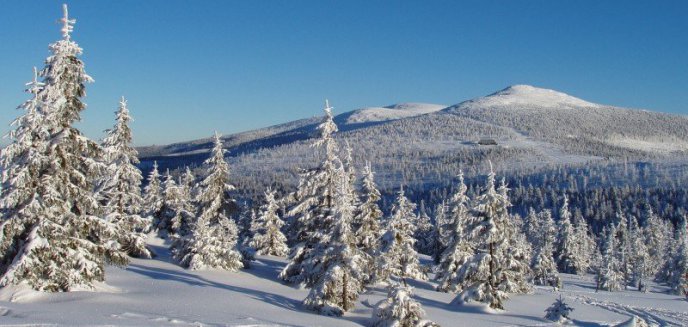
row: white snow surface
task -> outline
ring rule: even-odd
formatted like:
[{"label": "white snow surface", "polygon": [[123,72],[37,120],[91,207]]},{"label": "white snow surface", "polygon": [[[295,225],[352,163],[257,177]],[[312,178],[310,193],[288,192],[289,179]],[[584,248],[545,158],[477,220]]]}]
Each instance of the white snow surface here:
[{"label": "white snow surface", "polygon": [[[281,283],[276,277],[286,263],[286,259],[260,255],[250,268],[235,273],[223,271],[188,271],[171,262],[165,242],[156,238],[150,242],[160,256],[150,260],[134,259],[126,269],[107,267],[108,288],[96,291],[47,294],[29,290],[25,287],[6,287],[0,291],[0,325],[25,326],[331,326],[369,326],[374,305],[386,296],[386,288],[381,284],[361,296],[354,310],[339,318],[322,316],[307,310],[300,304],[309,291]],[[595,292],[593,276],[575,276],[563,274],[564,288],[560,293],[546,287],[536,287],[533,294],[514,296],[505,303],[506,311],[496,312],[478,304],[460,305],[454,302],[455,295],[433,291],[436,283],[432,281],[409,281],[414,288],[414,299],[420,302],[426,312],[426,318],[445,326],[555,326],[544,318],[545,310],[561,293],[567,303],[573,307],[572,324],[580,326],[612,326],[626,322],[636,316],[651,324],[666,326],[688,326],[688,301],[665,293],[666,288],[655,285],[650,293],[641,293],[630,289],[622,292]],[[428,257],[423,257],[423,264],[429,263]]]},{"label": "white snow surface", "polygon": [[350,124],[372,122],[380,122],[393,120],[413,117],[438,111],[447,107],[446,105],[442,105],[421,103],[401,103],[384,107],[368,107],[355,110],[350,114],[346,121],[346,124]]},{"label": "white snow surface", "polygon": [[561,109],[565,109],[585,107],[601,107],[601,105],[589,102],[569,95],[564,93],[549,89],[540,88],[528,85],[513,85],[490,95],[463,102],[454,107],[461,108],[489,108],[512,107],[531,107]]}]

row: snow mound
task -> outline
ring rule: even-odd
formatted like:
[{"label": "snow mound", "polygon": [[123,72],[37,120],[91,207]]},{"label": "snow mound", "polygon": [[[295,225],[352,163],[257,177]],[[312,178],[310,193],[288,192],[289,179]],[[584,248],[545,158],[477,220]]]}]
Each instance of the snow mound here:
[{"label": "snow mound", "polygon": [[400,103],[383,107],[369,107],[356,110],[351,113],[346,120],[344,124],[350,124],[372,122],[378,122],[394,120],[413,117],[438,111],[447,107],[443,105],[420,103]]},{"label": "snow mound", "polygon": [[601,107],[601,105],[595,104],[554,90],[534,87],[529,85],[513,85],[495,93],[482,97],[464,102],[454,106],[460,108],[525,107],[554,108],[568,109],[572,108],[589,107]]}]

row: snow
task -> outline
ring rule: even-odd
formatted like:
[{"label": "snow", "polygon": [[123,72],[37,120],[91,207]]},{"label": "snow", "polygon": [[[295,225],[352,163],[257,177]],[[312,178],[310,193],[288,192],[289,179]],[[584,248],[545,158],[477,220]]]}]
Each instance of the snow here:
[{"label": "snow", "polygon": [[380,122],[400,119],[413,117],[438,111],[448,107],[443,105],[420,103],[401,103],[384,107],[368,107],[356,110],[347,114],[349,115],[344,124],[366,123],[373,122]]},{"label": "snow", "polygon": [[[309,291],[281,283],[276,276],[286,263],[285,259],[269,256],[259,256],[250,269],[233,272],[215,270],[207,271],[188,271],[172,262],[164,242],[158,238],[150,238],[150,244],[159,255],[154,260],[134,259],[126,269],[107,267],[107,284],[118,291],[102,292],[39,293],[32,291],[24,292],[20,301],[11,301],[6,297],[0,298],[0,325],[28,325],[85,326],[101,325],[155,326],[369,326],[375,305],[386,297],[386,287],[379,285],[361,295],[355,309],[339,318],[327,317],[305,309],[301,303]],[[453,302],[456,295],[434,291],[435,283],[431,281],[409,281],[414,290],[413,298],[420,302],[426,312],[425,318],[446,326],[490,326],[524,325],[529,326],[555,326],[544,318],[545,310],[560,294],[574,310],[571,315],[574,324],[585,326],[608,326],[626,322],[634,316],[665,326],[688,326],[688,302],[677,296],[665,294],[666,288],[653,285],[651,293],[642,293],[630,290],[618,292],[595,292],[593,277],[562,274],[565,288],[559,293],[548,287],[536,287],[533,294],[516,296],[505,302],[505,311],[493,311],[480,304],[459,305]],[[13,290],[4,287],[0,292],[5,295]],[[430,259],[423,257],[425,265]]]},{"label": "snow", "polygon": [[463,107],[472,108],[480,107],[484,108],[503,107],[528,107],[551,108],[566,109],[584,107],[601,107],[601,105],[595,104],[554,90],[535,87],[528,85],[513,85],[490,95],[471,100],[461,103],[456,106],[459,109]]}]

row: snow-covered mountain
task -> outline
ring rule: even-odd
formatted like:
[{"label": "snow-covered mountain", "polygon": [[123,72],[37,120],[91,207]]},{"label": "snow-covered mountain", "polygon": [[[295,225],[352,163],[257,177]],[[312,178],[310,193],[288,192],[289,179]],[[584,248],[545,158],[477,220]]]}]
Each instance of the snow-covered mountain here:
[{"label": "snow-covered mountain", "polygon": [[[366,108],[340,114],[334,118],[340,128],[337,138],[352,145],[354,158],[359,165],[369,161],[374,164],[381,187],[391,189],[403,184],[407,186],[440,183],[449,180],[462,168],[467,176],[485,173],[488,159],[501,171],[536,171],[553,165],[637,161],[687,160],[688,154],[688,117],[641,110],[635,110],[591,103],[560,92],[524,85],[515,85],[489,95],[449,106],[421,104],[403,104],[379,108]],[[284,181],[286,187],[292,187],[299,168],[307,168],[320,159],[309,145],[321,118],[314,117],[262,129],[226,136],[223,141],[230,154],[230,160],[239,185],[259,189],[276,181]],[[155,160],[165,169],[200,164],[213,144],[207,139],[165,146],[141,148],[142,166],[145,170]],[[479,146],[477,141],[485,138],[494,140],[497,145]]]},{"label": "snow-covered mountain", "polygon": [[421,103],[401,103],[383,107],[370,107],[358,109],[348,113],[341,115],[340,119],[344,118],[344,124],[355,124],[362,123],[381,122],[394,120],[413,117],[438,111],[447,107],[446,105],[442,105]]}]

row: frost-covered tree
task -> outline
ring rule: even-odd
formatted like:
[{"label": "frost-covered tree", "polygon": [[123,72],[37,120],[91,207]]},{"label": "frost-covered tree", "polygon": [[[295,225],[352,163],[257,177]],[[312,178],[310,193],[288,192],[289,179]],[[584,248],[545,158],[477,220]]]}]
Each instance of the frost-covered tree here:
[{"label": "frost-covered tree", "polygon": [[686,219],[684,218],[677,227],[676,238],[678,242],[678,246],[673,253],[669,267],[671,270],[669,274],[668,284],[674,293],[688,297],[688,230],[686,230]]},{"label": "frost-covered tree", "polygon": [[175,227],[180,227],[183,219],[181,210],[184,205],[183,200],[184,195],[182,192],[182,188],[177,183],[169,170],[167,170],[164,177],[164,181],[162,185],[162,206],[160,210],[160,214],[154,222],[154,226],[163,237],[174,237],[178,231]]},{"label": "frost-covered tree", "polygon": [[532,240],[534,249],[534,253],[531,265],[533,281],[536,285],[548,285],[557,288],[561,286],[561,281],[558,272],[556,263],[553,256],[557,232],[556,226],[552,218],[551,212],[547,209],[537,214],[533,214],[537,225],[541,227],[537,233],[533,230],[534,235]]},{"label": "frost-covered tree", "polygon": [[545,318],[551,321],[558,322],[556,323],[562,324],[566,323],[571,319],[570,316],[571,312],[575,310],[569,306],[563,299],[561,295],[551,306],[546,309],[546,313]]},{"label": "frost-covered tree", "polygon": [[606,240],[604,245],[600,267],[598,268],[597,279],[597,288],[608,291],[617,291],[622,289],[624,284],[624,278],[623,273],[621,270],[621,263],[619,260],[617,239],[616,238],[617,230],[616,225],[612,224],[612,226],[608,233],[605,233]]},{"label": "frost-covered tree", "polygon": [[[503,300],[508,297],[506,289],[511,288],[510,283],[520,280],[526,276],[519,276],[520,272],[512,269],[513,268],[506,259],[508,249],[510,245],[510,232],[508,231],[509,215],[507,211],[509,200],[503,195],[504,191],[497,192],[495,188],[495,174],[491,169],[484,192],[476,199],[476,203],[473,209],[473,216],[466,229],[466,234],[474,248],[474,252],[457,274],[458,288],[462,290],[458,297],[461,302],[476,301],[488,303],[491,308],[503,309]],[[508,278],[515,278],[513,281]]]},{"label": "frost-covered tree", "polygon": [[[124,265],[129,261],[115,241],[121,232],[119,226],[96,216],[102,210],[94,192],[96,180],[104,166],[99,160],[104,153],[97,143],[85,137],[73,126],[86,106],[81,100],[85,93],[85,83],[93,81],[83,69],[83,63],[79,58],[83,50],[70,38],[75,20],[69,19],[66,4],[63,18],[62,39],[50,45],[51,55],[46,59],[45,66],[40,75],[43,79],[40,86],[36,85],[34,109],[25,108],[29,111],[35,110],[36,123],[42,124],[42,128],[31,132],[38,142],[33,149],[22,148],[17,137],[13,141],[15,150],[3,151],[3,192],[2,205],[5,218],[0,226],[2,233],[0,248],[4,248],[1,286],[26,282],[34,289],[48,291],[68,291],[78,287],[91,287],[93,282],[105,280],[105,262]],[[36,186],[28,186],[23,183],[33,180],[41,182]],[[28,161],[24,161],[32,150],[35,157]],[[30,168],[34,171],[28,173],[21,170]],[[34,187],[32,195],[25,191]]]},{"label": "frost-covered tree", "polygon": [[196,181],[195,177],[189,168],[190,167],[185,167],[185,171],[177,185],[178,189],[178,199],[171,202],[175,204],[174,209],[175,214],[171,219],[171,228],[177,236],[182,236],[187,235],[190,231],[194,218],[196,209],[193,200],[195,195]]},{"label": "frost-covered tree", "polygon": [[149,217],[155,221],[159,220],[163,205],[163,190],[161,186],[160,175],[158,169],[157,160],[153,164],[153,168],[148,176],[148,183],[144,189],[144,193],[142,215],[148,217]]},{"label": "frost-covered tree", "polygon": [[332,109],[326,100],[325,107],[325,119],[318,127],[320,138],[313,143],[313,147],[324,148],[325,155],[323,160],[317,168],[302,173],[297,191],[292,196],[295,200],[295,204],[289,208],[287,215],[293,217],[290,228],[291,238],[295,244],[292,248],[289,258],[290,262],[282,271],[279,276],[282,280],[292,283],[303,283],[311,287],[316,281],[312,271],[311,262],[314,247],[322,241],[332,229],[334,213],[333,211],[341,162],[337,154],[338,146],[332,135],[337,131],[337,127],[333,120]]},{"label": "frost-covered tree", "polygon": [[351,189],[352,185],[348,180],[349,176],[346,171],[342,170],[340,175],[334,210],[335,215],[331,233],[327,235],[314,247],[312,259],[315,282],[304,302],[305,306],[315,310],[322,314],[338,316],[353,308],[359,294],[363,289],[364,281],[368,279],[364,267],[367,262],[356,245],[356,240],[351,227],[354,215],[355,205],[354,195]]},{"label": "frost-covered tree", "polygon": [[260,209],[260,214],[256,216],[251,225],[252,237],[249,246],[253,248],[258,255],[287,256],[289,249],[286,243],[286,238],[281,230],[284,223],[277,214],[278,206],[275,196],[275,190],[268,189],[265,193],[265,202]]},{"label": "frost-covered tree", "polygon": [[429,327],[440,326],[431,321],[423,320],[425,312],[422,308],[421,304],[412,298],[413,288],[404,284],[396,283],[390,284],[388,291],[387,299],[382,301],[376,308],[373,313],[373,327]]},{"label": "frost-covered tree", "polygon": [[122,96],[116,116],[116,122],[115,127],[107,131],[107,135],[103,141],[103,146],[107,166],[104,175],[101,179],[100,194],[104,202],[105,219],[119,225],[123,232],[119,236],[119,241],[124,251],[135,257],[152,258],[152,251],[145,245],[146,233],[150,228],[151,223],[150,219],[142,218],[139,214],[142,208],[142,201],[140,185],[142,178],[141,172],[135,165],[139,163],[137,150],[131,146],[132,140],[132,134],[129,124],[131,120],[127,106],[127,102]]},{"label": "frost-covered tree", "polygon": [[30,224],[37,220],[45,209],[41,194],[45,192],[40,181],[42,172],[47,164],[46,150],[48,135],[41,107],[37,95],[44,85],[38,81],[38,72],[34,66],[34,76],[33,81],[28,83],[26,92],[32,94],[32,98],[18,107],[25,113],[12,122],[13,129],[8,134],[11,143],[0,152],[0,163],[2,167],[2,186],[0,190],[0,207],[3,213],[1,228],[0,250],[1,258],[0,266],[4,274],[21,247],[21,239],[26,237],[22,234],[27,232],[25,225]]},{"label": "frost-covered tree", "polygon": [[437,269],[437,277],[439,281],[437,288],[438,291],[449,292],[461,292],[461,282],[459,279],[461,269],[467,269],[464,266],[474,253],[473,247],[465,230],[470,220],[469,206],[470,200],[466,193],[467,188],[464,182],[463,171],[458,175],[459,183],[455,193],[450,199],[447,217],[449,222],[448,235],[448,244],[441,257],[440,263]]},{"label": "frost-covered tree", "polygon": [[436,265],[440,263],[444,252],[447,248],[450,242],[452,233],[451,223],[448,222],[447,211],[447,204],[444,199],[440,204],[438,204],[435,210],[435,218],[433,232],[433,247],[432,252],[433,261]]},{"label": "frost-covered tree", "polygon": [[[542,239],[540,222],[542,218],[538,214],[534,209],[535,208],[530,207],[527,214],[524,218],[523,231],[527,239],[533,247],[537,248],[541,246],[540,242]],[[544,212],[540,212],[541,215]]]},{"label": "frost-covered tree", "polygon": [[579,211],[574,214],[573,221],[576,247],[578,255],[577,256],[577,274],[581,275],[589,272],[592,264],[592,259],[594,255],[596,246],[595,239],[591,236],[588,225],[584,217],[583,218]]},{"label": "frost-covered tree", "polygon": [[355,218],[358,228],[355,232],[356,241],[356,245],[362,252],[366,259],[366,272],[369,276],[373,274],[375,263],[374,261],[378,254],[380,238],[382,234],[382,230],[380,225],[383,213],[379,207],[378,203],[381,199],[381,195],[377,188],[374,178],[374,173],[369,162],[364,168],[363,175],[363,184],[364,202],[359,206],[358,214]]},{"label": "frost-covered tree", "polygon": [[637,287],[639,291],[645,291],[648,277],[651,272],[648,266],[650,260],[648,251],[643,234],[644,234],[635,217],[631,216],[630,218],[629,231],[630,252],[629,253],[630,277],[631,285]]},{"label": "frost-covered tree", "polygon": [[424,254],[428,255],[432,255],[432,250],[434,247],[434,226],[426,210],[424,201],[421,199],[419,211],[416,220],[416,232],[414,233],[414,237],[416,240],[415,247],[418,252]]},{"label": "frost-covered tree", "polygon": [[[529,279],[531,272],[530,268],[532,249],[525,236],[521,231],[521,227],[517,223],[521,219],[507,215],[507,219],[504,220],[501,227],[504,231],[507,238],[507,246],[500,263],[501,269],[499,278],[500,280],[500,289],[508,293],[530,293],[532,289]],[[508,195],[509,190],[504,179],[502,179],[498,192],[502,199],[504,208],[507,208],[511,206]]]},{"label": "frost-covered tree", "polygon": [[565,194],[560,211],[558,225],[557,261],[559,266],[560,271],[567,273],[579,273],[582,269],[580,261],[582,260],[578,251],[578,245],[576,241],[576,235],[574,227],[571,222],[572,215],[569,210],[568,203],[568,198]]},{"label": "frost-covered tree", "polygon": [[416,229],[414,222],[416,218],[414,212],[416,205],[409,200],[405,195],[402,188],[398,193],[395,202],[392,207],[392,212],[381,240],[381,250],[376,271],[376,280],[384,281],[392,275],[402,278],[410,278],[423,280],[427,278],[419,262],[418,254],[415,250],[414,245],[415,241],[413,235]]},{"label": "frost-covered tree", "polygon": [[229,192],[235,189],[229,182],[229,166],[224,157],[225,151],[222,146],[220,135],[215,133],[214,146],[210,157],[204,163],[208,168],[208,173],[204,180],[200,183],[197,201],[200,211],[194,224],[188,241],[184,242],[184,248],[176,255],[181,265],[193,270],[197,270],[209,268],[217,268],[231,271],[235,271],[243,267],[242,256],[237,249],[238,231],[236,224],[229,216],[236,206],[235,202],[230,196]]},{"label": "frost-covered tree", "polygon": [[645,226],[643,229],[643,238],[647,247],[649,260],[648,265],[649,274],[652,276],[658,277],[661,268],[664,264],[667,251],[668,241],[667,236],[669,228],[666,222],[662,221],[653,211],[651,207],[647,205],[646,214]]}]

